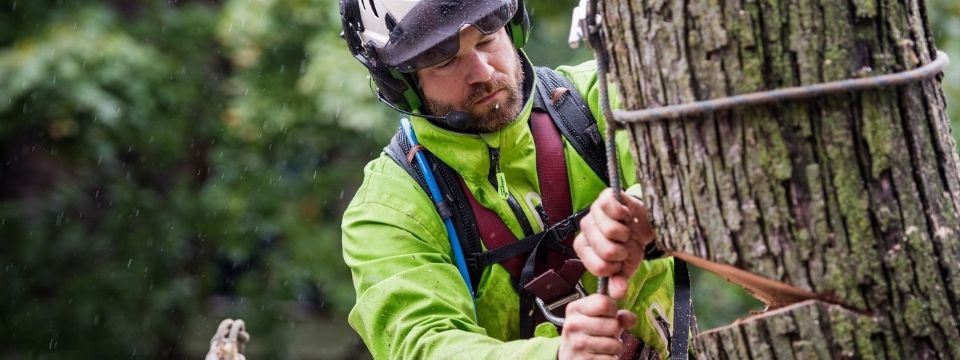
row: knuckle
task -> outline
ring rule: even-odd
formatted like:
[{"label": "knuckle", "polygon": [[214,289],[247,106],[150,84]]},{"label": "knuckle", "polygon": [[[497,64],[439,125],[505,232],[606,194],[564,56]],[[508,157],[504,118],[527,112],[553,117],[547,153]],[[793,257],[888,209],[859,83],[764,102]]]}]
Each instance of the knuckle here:
[{"label": "knuckle", "polygon": [[585,236],[582,233],[577,235],[574,239],[574,244],[573,242],[574,248],[575,250],[580,251],[580,249],[586,246],[587,245]]},{"label": "knuckle", "polygon": [[619,239],[621,234],[620,230],[617,226],[613,225],[615,226],[609,226],[603,227],[599,229],[601,234],[606,238],[609,239]]},{"label": "knuckle", "polygon": [[617,310],[617,305],[613,301],[608,298],[604,298],[602,302],[599,305],[599,311],[606,315],[615,316]]},{"label": "knuckle", "polygon": [[598,271],[607,274],[612,274],[617,272],[620,268],[620,264],[618,263],[606,262],[602,262],[596,266]]},{"label": "knuckle", "polygon": [[571,346],[574,350],[581,351],[587,349],[589,345],[589,343],[586,338],[585,338],[581,336],[576,336],[571,339]]},{"label": "knuckle", "polygon": [[605,322],[602,326],[602,330],[605,335],[616,336],[620,333],[621,329],[619,322],[615,318],[610,321]]},{"label": "knuckle", "polygon": [[617,246],[613,245],[614,246],[605,246],[597,249],[598,255],[602,258],[610,260],[618,258],[623,251],[623,249]]},{"label": "knuckle", "polygon": [[591,221],[589,221],[590,217],[590,214],[587,214],[587,215],[580,219],[579,223],[581,230],[584,229],[589,228],[591,224]]}]

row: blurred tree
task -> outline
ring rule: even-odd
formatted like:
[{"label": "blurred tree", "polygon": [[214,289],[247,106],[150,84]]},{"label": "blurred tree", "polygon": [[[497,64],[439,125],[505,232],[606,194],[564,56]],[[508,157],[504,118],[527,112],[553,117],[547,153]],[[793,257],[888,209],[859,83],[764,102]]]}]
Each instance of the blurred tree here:
[{"label": "blurred tree", "polygon": [[202,216],[202,204],[191,200],[208,170],[202,148],[217,136],[215,124],[196,120],[216,117],[217,109],[207,105],[219,97],[215,92],[219,82],[206,65],[210,54],[191,51],[192,47],[211,47],[213,32],[201,30],[215,19],[214,11],[194,5],[177,16],[163,16],[173,8],[159,7],[141,20],[163,28],[167,36],[184,39],[177,48],[141,36],[109,6],[49,1],[3,9],[4,16],[26,26],[0,54],[0,109],[3,168],[0,172],[0,260],[4,297],[0,311],[10,335],[0,339],[0,347],[7,354],[38,354],[46,352],[77,358],[90,353],[113,357],[146,354],[178,356],[178,333],[200,302],[196,294],[210,278],[199,255],[211,249],[193,229]]},{"label": "blurred tree", "polygon": [[66,357],[184,357],[183,336],[193,317],[206,311],[206,299],[215,292],[244,299],[253,310],[232,315],[247,317],[260,340],[251,348],[283,357],[289,344],[285,336],[291,324],[288,301],[306,301],[339,314],[353,302],[352,286],[339,252],[339,212],[362,172],[357,162],[370,157],[392,130],[383,124],[384,112],[372,104],[365,76],[339,42],[336,4],[326,1],[232,1],[222,8],[211,2],[84,2],[40,1],[15,4],[0,11],[0,119],[0,240],[0,279],[5,287],[0,312],[10,335],[0,338],[0,355],[59,354]]}]

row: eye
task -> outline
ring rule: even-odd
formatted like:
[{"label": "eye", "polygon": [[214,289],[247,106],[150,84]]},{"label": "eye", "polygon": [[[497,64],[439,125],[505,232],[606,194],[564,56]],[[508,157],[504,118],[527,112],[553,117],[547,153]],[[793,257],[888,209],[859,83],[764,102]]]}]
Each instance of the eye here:
[{"label": "eye", "polygon": [[435,66],[435,68],[440,69],[446,68],[447,67],[451,64],[452,64],[455,58],[451,58],[451,59],[445,61]]},{"label": "eye", "polygon": [[495,37],[491,35],[483,38],[482,38],[478,44],[481,45],[485,45],[489,44],[493,42],[495,38]]}]

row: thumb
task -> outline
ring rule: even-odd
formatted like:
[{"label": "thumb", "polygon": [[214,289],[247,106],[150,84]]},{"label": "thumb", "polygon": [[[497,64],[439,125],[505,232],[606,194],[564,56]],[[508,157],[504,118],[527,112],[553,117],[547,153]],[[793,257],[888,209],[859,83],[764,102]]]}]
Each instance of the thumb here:
[{"label": "thumb", "polygon": [[636,326],[638,319],[636,315],[632,311],[620,309],[617,313],[617,319],[621,327],[625,329],[631,329]]}]

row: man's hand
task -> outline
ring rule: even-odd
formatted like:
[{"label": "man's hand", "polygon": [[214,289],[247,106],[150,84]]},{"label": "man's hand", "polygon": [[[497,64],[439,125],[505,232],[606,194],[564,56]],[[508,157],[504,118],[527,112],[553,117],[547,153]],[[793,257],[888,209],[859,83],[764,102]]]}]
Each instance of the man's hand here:
[{"label": "man's hand", "polygon": [[581,231],[574,241],[574,249],[588,271],[597,276],[609,276],[609,295],[615,299],[622,299],[626,294],[629,279],[644,258],[644,250],[654,237],[653,229],[649,221],[646,208],[640,200],[626,194],[622,196],[627,205],[622,205],[614,197],[611,189],[605,189],[592,205],[590,211],[580,222]]},{"label": "man's hand", "polygon": [[622,330],[631,328],[635,326],[637,319],[634,314],[626,310],[618,310],[616,303],[609,297],[595,294],[588,297],[576,300],[567,305],[558,360],[577,359],[615,359],[620,353],[624,346],[619,337]]},{"label": "man's hand", "polygon": [[243,354],[244,346],[250,339],[250,335],[246,332],[244,320],[238,319],[225,319],[220,324],[217,331],[210,341],[210,349],[204,360],[246,360]]}]

